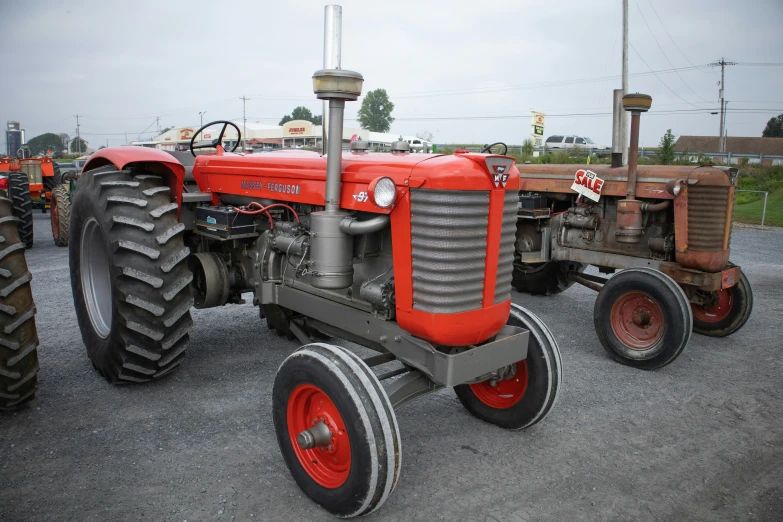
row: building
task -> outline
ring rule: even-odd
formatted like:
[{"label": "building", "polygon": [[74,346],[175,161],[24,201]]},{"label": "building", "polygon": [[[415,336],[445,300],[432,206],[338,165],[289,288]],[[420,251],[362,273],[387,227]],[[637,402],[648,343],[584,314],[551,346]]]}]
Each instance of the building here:
[{"label": "building", "polygon": [[783,138],[743,137],[726,137],[726,154],[719,154],[719,136],[680,136],[675,144],[675,152],[686,153],[695,161],[699,153],[719,163],[737,164],[741,159],[746,158],[750,164],[778,165],[783,164]]},{"label": "building", "polygon": [[[242,120],[233,121],[241,131],[245,127],[248,135],[244,137],[247,151],[261,152],[283,148],[288,149],[301,148],[322,149],[322,127],[305,120],[296,120],[290,121],[281,126],[252,123],[243,124]],[[168,131],[147,141],[133,141],[132,145],[157,148],[163,150],[188,150],[192,137],[199,127],[182,127]],[[347,150],[352,140],[359,138],[368,142],[372,150],[390,150],[391,144],[399,138],[400,134],[380,133],[371,132],[364,129],[345,127],[343,131],[343,145]],[[236,130],[229,126],[226,130],[223,139],[224,148],[233,148],[237,138]],[[196,139],[195,143],[211,141],[217,137],[216,133],[220,133],[220,126],[216,125]]]},{"label": "building", "polygon": [[20,128],[20,123],[16,121],[8,121],[6,129],[6,142],[7,146],[6,151],[6,156],[13,158],[17,158],[17,150],[25,143],[24,130]]}]

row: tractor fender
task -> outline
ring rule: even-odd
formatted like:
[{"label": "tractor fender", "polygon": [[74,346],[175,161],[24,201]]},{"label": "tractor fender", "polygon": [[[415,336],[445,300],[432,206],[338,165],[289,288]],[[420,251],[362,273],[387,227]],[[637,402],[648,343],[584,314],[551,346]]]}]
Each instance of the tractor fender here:
[{"label": "tractor fender", "polygon": [[134,164],[143,163],[146,170],[151,171],[165,179],[170,187],[172,193],[176,198],[177,204],[181,206],[183,184],[185,173],[185,167],[170,154],[156,149],[136,146],[127,146],[123,147],[114,147],[101,149],[92,154],[83,168],[82,175],[91,170],[108,165],[113,165],[119,170]]}]

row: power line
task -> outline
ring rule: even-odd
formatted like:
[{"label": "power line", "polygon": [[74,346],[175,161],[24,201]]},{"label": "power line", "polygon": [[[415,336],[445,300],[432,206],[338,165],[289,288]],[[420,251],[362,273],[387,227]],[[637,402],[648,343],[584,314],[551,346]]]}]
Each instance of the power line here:
[{"label": "power line", "polygon": [[702,72],[706,72],[699,66],[694,65],[688,58],[681,50],[674,40],[671,35],[668,31],[665,25],[655,9],[653,4],[651,0],[648,0],[648,3],[652,9],[656,17],[666,33],[670,40],[678,51],[685,59],[691,66],[695,67]]},{"label": "power line", "polygon": [[[698,106],[690,102],[682,97],[678,94],[670,87],[655,73],[655,76],[659,81],[662,84],[678,98],[690,105],[694,107],[699,108]],[[632,44],[629,43],[630,46],[634,51],[639,58],[650,71],[652,71],[652,69],[646,62]]]},{"label": "power line", "polygon": [[[664,57],[671,67],[674,68],[674,66],[666,54],[656,37],[654,33],[646,19],[640,7],[636,1],[634,2],[644,22],[657,45],[661,51]],[[689,90],[701,100],[706,103],[708,101],[703,98],[691,88],[689,84],[680,76],[679,72],[674,71],[678,77]]]}]

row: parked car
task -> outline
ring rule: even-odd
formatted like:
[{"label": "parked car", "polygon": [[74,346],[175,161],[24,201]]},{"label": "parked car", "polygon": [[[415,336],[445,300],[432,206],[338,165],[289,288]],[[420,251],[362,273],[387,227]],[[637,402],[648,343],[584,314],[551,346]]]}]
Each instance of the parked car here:
[{"label": "parked car", "polygon": [[585,137],[573,135],[552,135],[545,142],[545,147],[551,149],[573,149],[578,148],[591,150],[596,154],[600,156],[609,154],[611,151],[611,147],[596,144],[589,137]]}]

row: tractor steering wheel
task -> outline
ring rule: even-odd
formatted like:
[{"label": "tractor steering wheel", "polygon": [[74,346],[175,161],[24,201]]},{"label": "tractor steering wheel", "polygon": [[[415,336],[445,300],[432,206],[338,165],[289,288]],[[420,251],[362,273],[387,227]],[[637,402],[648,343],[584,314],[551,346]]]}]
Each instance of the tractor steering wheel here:
[{"label": "tractor steering wheel", "polygon": [[499,154],[502,155],[506,155],[508,148],[506,144],[502,142],[496,142],[489,145],[485,145],[481,150],[481,153],[488,153],[492,154],[491,150],[494,146],[498,145],[502,145],[503,149],[503,152]]},{"label": "tractor steering wheel", "polygon": [[[190,152],[195,157],[196,155],[194,151],[198,149],[215,148],[222,143],[222,141],[225,131],[229,125],[235,128],[237,132],[237,141],[234,146],[229,152],[234,152],[237,148],[241,139],[241,133],[237,125],[231,122],[222,120],[216,120],[201,127],[195,132],[190,142]],[[198,145],[194,145],[196,137],[200,135],[203,130],[215,124],[223,124],[220,134],[217,138],[206,144]]]}]

